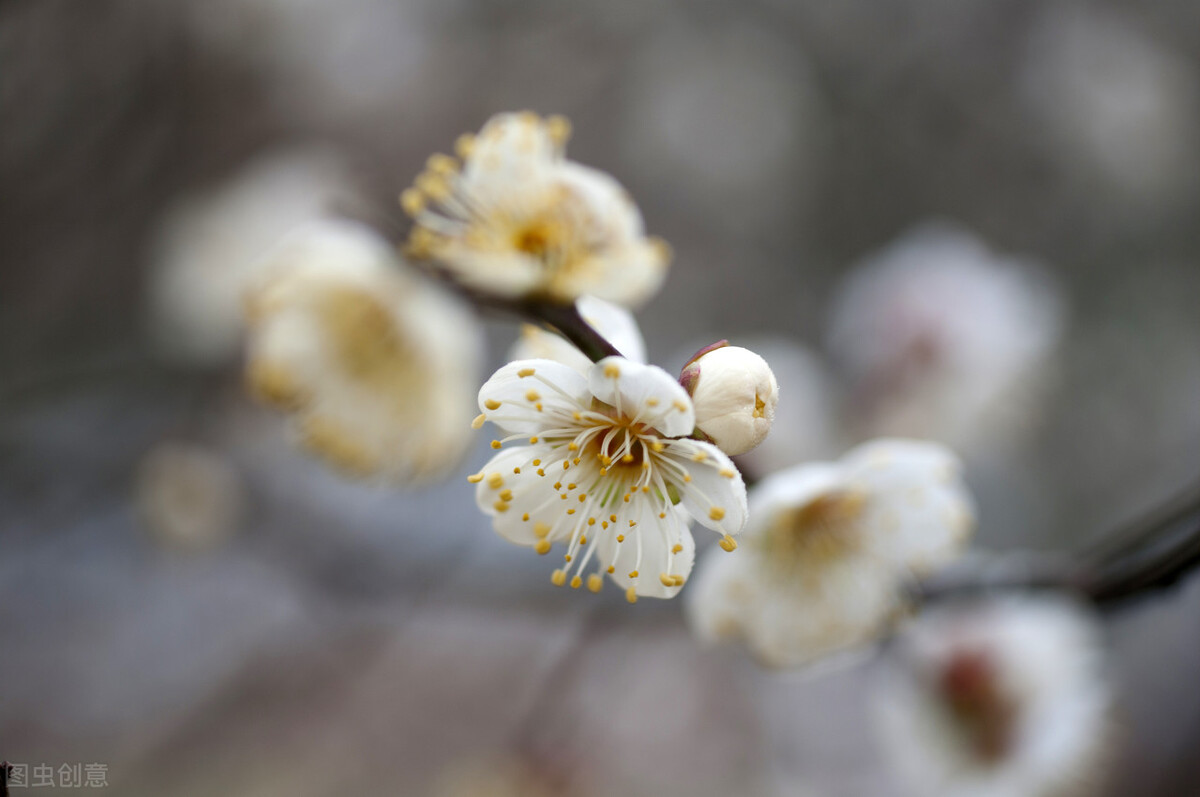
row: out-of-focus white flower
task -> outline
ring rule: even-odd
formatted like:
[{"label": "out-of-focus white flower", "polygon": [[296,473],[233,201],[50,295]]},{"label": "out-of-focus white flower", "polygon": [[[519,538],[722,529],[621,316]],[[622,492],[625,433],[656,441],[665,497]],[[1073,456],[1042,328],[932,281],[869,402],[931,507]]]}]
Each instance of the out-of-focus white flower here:
[{"label": "out-of-focus white flower", "polygon": [[866,642],[883,632],[891,621],[905,610],[902,592],[904,581],[954,559],[974,526],[972,500],[960,478],[958,461],[951,452],[936,444],[901,440],[880,440],[855,448],[836,463],[810,463],[771,475],[750,493],[750,515],[741,552],[735,557],[719,557],[714,551],[703,563],[689,596],[688,613],[693,629],[706,640],[742,637],[764,662],[779,667],[798,666]]},{"label": "out-of-focus white flower", "polygon": [[684,366],[680,381],[692,398],[695,409],[697,429],[729,455],[742,454],[754,448],[767,436],[773,422],[779,394],[778,384],[770,367],[762,357],[749,350],[722,342],[703,350]]},{"label": "out-of-focus white flower", "polygon": [[851,401],[865,435],[894,434],[940,440],[960,450],[1009,442],[1028,423],[1040,383],[1062,333],[1064,311],[1058,290],[1043,271],[1026,261],[994,255],[972,235],[950,225],[930,224],[915,229],[884,250],[862,262],[849,277],[834,304],[829,333],[831,351],[850,383]]},{"label": "out-of-focus white flower", "polygon": [[899,637],[877,701],[881,739],[897,771],[907,778],[913,794],[952,797],[1065,797],[1093,793],[1112,729],[1109,723],[1111,696],[1102,671],[1102,652],[1097,627],[1080,608],[1062,598],[1004,598],[970,606],[951,606],[928,611]]},{"label": "out-of-focus white flower", "polygon": [[586,577],[589,590],[599,591],[606,571],[633,602],[639,596],[667,598],[676,595],[691,570],[695,549],[687,516],[723,534],[722,547],[731,551],[746,520],[746,494],[742,477],[730,459],[714,445],[685,438],[694,430],[694,412],[690,398],[677,381],[661,369],[610,356],[592,366],[586,375],[566,365],[548,360],[515,361],[498,370],[480,390],[477,427],[490,420],[511,436],[493,442],[494,449],[521,439],[529,444],[502,450],[470,481],[477,483],[477,502],[504,538],[546,554],[554,541],[567,543],[566,567],[553,572],[554,584],[579,587],[593,554],[598,562],[596,572]]},{"label": "out-of-focus white flower", "polygon": [[204,549],[218,546],[235,532],[244,507],[244,491],[242,481],[233,467],[217,454],[197,445],[180,442],[167,442],[155,446],[142,459],[138,466],[134,488],[134,499],[144,525],[162,544],[188,549]]},{"label": "out-of-focus white flower", "polygon": [[[582,296],[576,302],[576,307],[581,316],[592,328],[609,342],[628,360],[640,363],[646,362],[645,343],[639,328],[632,314],[621,306],[589,296]],[[586,374],[593,362],[565,338],[531,324],[522,324],[521,335],[510,351],[510,360],[529,359],[549,359],[568,365]]]},{"label": "out-of-focus white flower", "polygon": [[1180,193],[1194,185],[1193,175],[1199,165],[1195,142],[1200,139],[1200,89],[1192,62],[1139,29],[1134,19],[1124,19],[1120,13],[1103,7],[1047,4],[1033,26],[1021,77],[1024,97],[1036,120],[1044,125],[1046,135],[1036,137],[1054,147],[1063,161],[1113,190],[1105,191],[1126,200],[1160,202],[1178,199]]},{"label": "out-of-focus white flower", "polygon": [[412,255],[433,260],[466,286],[497,297],[535,296],[566,304],[585,294],[627,305],[639,304],[657,290],[665,275],[670,250],[662,241],[645,237],[641,215],[626,191],[611,176],[565,159],[563,152],[570,125],[563,117],[541,118],[531,112],[493,116],[477,136],[464,135],[455,146],[462,162],[444,154],[432,156],[427,169],[401,197],[403,207],[416,221],[408,246]]},{"label": "out-of-focus white flower", "polygon": [[262,283],[247,302],[251,331],[248,348],[247,377],[253,393],[266,402],[295,413],[302,444],[344,471],[358,475],[377,474],[394,481],[418,481],[440,476],[457,463],[469,440],[469,406],[478,367],[480,344],[474,319],[456,302],[402,267],[387,242],[367,227],[347,221],[323,221],[292,231],[267,257]]},{"label": "out-of-focus white flower", "polygon": [[157,348],[168,358],[188,363],[210,365],[232,360],[241,346],[243,296],[266,252],[292,227],[325,215],[336,202],[350,199],[347,179],[334,158],[326,151],[306,149],[271,154],[251,163],[229,181],[209,191],[187,197],[169,208],[161,223],[152,246],[148,291],[149,331]]}]

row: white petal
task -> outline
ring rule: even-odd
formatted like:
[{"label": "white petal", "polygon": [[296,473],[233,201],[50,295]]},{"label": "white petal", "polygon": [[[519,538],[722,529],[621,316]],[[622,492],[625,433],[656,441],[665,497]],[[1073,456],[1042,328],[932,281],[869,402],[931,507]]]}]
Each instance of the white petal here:
[{"label": "white petal", "polygon": [[844,487],[840,466],[832,463],[807,463],[776,472],[755,485],[749,494],[749,519],[743,534],[748,538],[754,538],[767,530],[772,519],[778,511],[785,508],[803,506],[826,492]]},{"label": "white petal", "polygon": [[509,351],[509,360],[542,359],[552,360],[568,366],[585,375],[591,369],[592,361],[571,343],[559,335],[531,324],[522,324],[519,337]]},{"label": "white petal", "polygon": [[475,290],[501,297],[514,298],[524,296],[541,284],[543,280],[543,266],[535,259],[522,252],[505,249],[497,250],[484,249],[460,239],[446,239],[438,245],[436,252],[441,266],[450,271],[460,283]]},{"label": "white petal", "polygon": [[694,413],[690,398],[680,384],[660,367],[631,362],[623,358],[609,357],[595,364],[588,374],[588,388],[596,398],[615,407],[628,418],[636,417],[642,422],[656,429],[666,437],[676,437],[689,434],[694,430]]},{"label": "white petal", "polygon": [[675,470],[667,468],[664,472],[685,471],[687,478],[670,479],[680,493],[682,507],[702,525],[726,534],[739,534],[743,529],[748,518],[747,495],[744,480],[730,458],[714,445],[692,440],[670,440],[661,455],[675,463]]},{"label": "white petal", "polygon": [[685,616],[691,629],[702,641],[711,642],[734,639],[741,636],[747,613],[755,611],[761,578],[757,577],[747,565],[753,558],[742,553],[728,553],[714,545],[701,559],[689,584],[685,600]]},{"label": "white petal", "polygon": [[521,360],[509,363],[500,369],[481,387],[478,397],[479,407],[490,421],[509,433],[533,435],[545,429],[560,427],[562,423],[569,422],[573,413],[591,404],[587,381],[580,373],[566,365],[549,360]]},{"label": "white petal", "polygon": [[[554,489],[555,475],[539,476],[531,460],[537,458],[549,461],[555,456],[549,446],[520,446],[499,452],[482,468],[483,479],[476,486],[476,501],[482,512],[493,518],[493,528],[506,539],[519,545],[532,546],[544,537],[553,542],[564,537],[569,532],[569,526],[561,521],[565,516],[559,492]],[[544,535],[537,532],[540,524],[550,527],[550,531]]]},{"label": "white petal", "polygon": [[[631,513],[622,516],[616,528],[598,538],[596,554],[603,565],[613,567],[612,580],[624,589],[633,587],[638,596],[670,599],[679,593],[680,586],[666,586],[662,580],[662,575],[677,575],[686,578],[691,572],[695,554],[694,542],[684,515],[675,508],[665,506],[656,501],[634,499]],[[618,544],[615,530],[624,534],[624,541]],[[626,520],[633,520],[636,525],[630,528]],[[674,552],[675,545],[682,546],[678,553]],[[631,578],[629,574],[636,571],[639,575]]]},{"label": "white petal", "polygon": [[550,135],[547,127],[543,120],[532,114],[502,113],[489,119],[474,140],[473,149],[465,165],[464,177],[473,182],[495,182],[503,189],[518,185],[532,175],[555,166],[561,159],[561,151]]},{"label": "white petal", "polygon": [[864,486],[870,496],[861,521],[872,549],[892,559],[919,569],[936,567],[952,559],[963,545],[974,524],[973,502],[960,477],[961,465],[952,452],[938,444],[903,440],[881,440],[864,445],[848,453],[842,460],[847,483]]}]

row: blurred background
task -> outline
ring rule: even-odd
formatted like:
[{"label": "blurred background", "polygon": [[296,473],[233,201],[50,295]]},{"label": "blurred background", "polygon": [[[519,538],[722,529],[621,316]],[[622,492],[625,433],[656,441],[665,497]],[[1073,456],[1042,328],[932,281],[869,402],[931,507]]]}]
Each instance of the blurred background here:
[{"label": "blurred background", "polygon": [[[761,348],[784,382],[778,431],[748,472],[830,455],[871,433],[919,433],[955,444],[980,503],[980,546],[1070,552],[1149,510],[1200,478],[1200,3],[967,0],[472,2],[465,0],[5,1],[0,6],[0,759],[33,763],[106,763],[111,792],[136,795],[775,795],[896,795],[869,728],[869,663],[817,679],[764,672],[739,650],[705,650],[690,639],[677,604],[554,590],[542,560],[495,537],[462,479],[487,458],[485,435],[449,482],[414,491],[350,484],[293,449],[284,422],[244,398],[240,382],[237,269],[292,224],[327,210],[363,219],[398,241],[408,228],[395,199],[432,154],[503,109],[566,114],[575,124],[568,155],[619,178],[676,254],[666,288],[639,313],[652,361],[675,371],[692,351],[722,336]],[[1200,795],[1200,697],[1193,686],[1200,661],[1200,587],[1192,581],[1108,617],[1122,734],[1105,794]],[[971,330],[993,293],[958,262],[1010,266],[1023,276],[986,334]],[[872,273],[892,269],[916,296],[946,296],[917,310],[851,298]],[[922,329],[902,351],[881,351],[869,322],[895,311]],[[492,368],[516,336],[511,319],[485,318]],[[947,427],[938,405],[979,407]],[[982,378],[1013,373],[977,397]]]}]

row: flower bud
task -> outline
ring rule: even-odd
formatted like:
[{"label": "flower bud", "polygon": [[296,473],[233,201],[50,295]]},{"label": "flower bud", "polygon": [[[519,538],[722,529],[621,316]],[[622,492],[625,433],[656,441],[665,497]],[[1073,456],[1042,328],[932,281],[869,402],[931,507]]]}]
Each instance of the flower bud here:
[{"label": "flower bud", "polygon": [[701,350],[684,368],[679,381],[691,395],[694,403],[697,430],[730,455],[745,453],[759,444],[770,430],[778,399],[778,384],[769,366],[762,357],[744,348],[732,346],[723,341]]}]

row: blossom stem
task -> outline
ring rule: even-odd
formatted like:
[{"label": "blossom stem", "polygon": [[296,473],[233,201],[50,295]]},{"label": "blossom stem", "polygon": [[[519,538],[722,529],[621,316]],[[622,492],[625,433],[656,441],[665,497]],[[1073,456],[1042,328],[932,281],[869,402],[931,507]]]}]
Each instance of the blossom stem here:
[{"label": "blossom stem", "polygon": [[574,304],[556,304],[544,302],[527,302],[524,307],[525,314],[553,327],[565,337],[593,362],[598,362],[606,357],[623,355],[610,342],[596,331],[580,314]]},{"label": "blossom stem", "polygon": [[993,561],[983,568],[951,569],[917,587],[917,598],[923,602],[996,590],[1064,590],[1074,592],[1101,607],[1111,607],[1175,584],[1200,564],[1200,489],[1165,511],[1154,512],[1151,521],[1136,524],[1138,533],[1134,536],[1114,535],[1122,544],[1106,546],[1075,562],[1051,557],[1017,562],[1011,566]]}]

